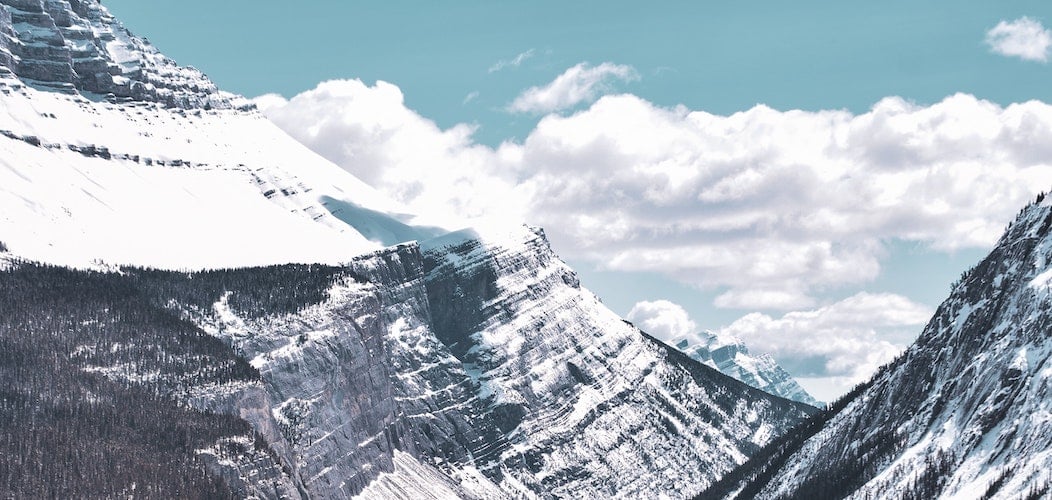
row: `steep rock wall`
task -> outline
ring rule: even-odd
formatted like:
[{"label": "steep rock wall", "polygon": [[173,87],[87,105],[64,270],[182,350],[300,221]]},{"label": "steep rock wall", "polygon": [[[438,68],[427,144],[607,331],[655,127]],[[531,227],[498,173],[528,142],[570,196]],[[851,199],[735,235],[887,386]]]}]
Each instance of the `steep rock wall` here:
[{"label": "steep rock wall", "polygon": [[250,106],[245,99],[221,92],[204,74],[194,68],[177,66],[175,62],[161,54],[147,42],[133,35],[96,0],[1,0],[0,5],[0,70],[12,73],[34,85],[71,93],[77,92],[101,98],[155,102],[172,107],[213,109]]}]

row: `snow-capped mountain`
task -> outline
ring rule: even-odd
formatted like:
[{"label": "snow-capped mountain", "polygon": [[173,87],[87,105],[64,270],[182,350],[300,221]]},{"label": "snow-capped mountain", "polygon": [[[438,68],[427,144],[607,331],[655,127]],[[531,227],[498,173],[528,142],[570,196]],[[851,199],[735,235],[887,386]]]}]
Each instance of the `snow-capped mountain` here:
[{"label": "snow-capped mountain", "polygon": [[0,234],[12,253],[54,263],[83,266],[101,262],[180,268],[227,267],[295,262],[341,262],[359,254],[404,241],[425,239],[444,232],[423,224],[389,199],[293,140],[256,112],[238,108],[243,99],[220,92],[198,71],[180,67],[123,29],[96,1],[11,1],[0,2],[0,47],[7,56],[7,76],[0,75],[0,223]]},{"label": "snow-capped mountain", "polygon": [[821,408],[824,404],[813,397],[787,372],[768,354],[752,355],[745,344],[738,338],[728,335],[710,331],[704,331],[700,333],[674,338],[669,343],[692,358],[738,380],[777,396]]},{"label": "snow-capped mountain", "polygon": [[1043,197],[1025,209],[1008,228],[992,253],[960,279],[916,342],[900,358],[880,370],[873,379],[833,405],[824,415],[783,438],[707,493],[706,497],[773,498],[1047,498],[1052,490],[1052,302],[1052,203]]},{"label": "snow-capped mountain", "polygon": [[[161,473],[145,495],[185,497],[194,484],[244,497],[285,498],[368,498],[688,496],[699,491],[815,410],[736,382],[645,335],[606,309],[552,251],[541,230],[524,227],[452,232],[457,222],[423,220],[288,137],[237,97],[220,92],[198,71],[178,66],[120,26],[95,0],[0,0],[0,161],[0,239],[7,268],[0,269],[5,310],[0,322],[0,354],[20,360],[17,366],[1,362],[0,418],[23,448],[0,451],[2,478],[29,472],[8,466],[22,459],[55,452],[16,424],[46,417],[60,438],[78,434],[61,415],[129,410],[136,434],[90,428],[98,449],[172,420],[187,425],[164,435],[183,447],[140,450],[114,461],[158,456],[187,468],[186,474]],[[99,488],[94,495],[77,492],[75,477],[51,478],[46,465],[0,488],[0,497],[130,496],[143,483],[121,476],[76,473]],[[88,470],[101,466],[98,458],[54,445]],[[60,377],[64,392],[41,388],[48,377]],[[126,400],[146,404],[130,409],[98,402]],[[204,270],[211,272],[150,271],[125,266]],[[223,431],[207,432],[209,423],[222,422]]]},{"label": "snow-capped mountain", "polygon": [[[688,360],[620,320],[578,284],[575,274],[554,256],[541,232],[520,228],[497,244],[462,232],[419,245],[403,245],[352,261],[349,266],[360,279],[329,290],[329,300],[298,315],[252,319],[231,309],[229,296],[209,309],[188,312],[206,330],[230,343],[259,369],[272,401],[271,413],[285,432],[283,441],[297,476],[311,496],[351,496],[364,488],[410,492],[421,474],[444,478],[460,496],[488,498],[506,496],[636,497],[657,495],[688,496],[701,488],[689,478],[717,478],[808,414],[809,407],[771,397]],[[368,384],[354,381],[361,373],[369,373]]]}]

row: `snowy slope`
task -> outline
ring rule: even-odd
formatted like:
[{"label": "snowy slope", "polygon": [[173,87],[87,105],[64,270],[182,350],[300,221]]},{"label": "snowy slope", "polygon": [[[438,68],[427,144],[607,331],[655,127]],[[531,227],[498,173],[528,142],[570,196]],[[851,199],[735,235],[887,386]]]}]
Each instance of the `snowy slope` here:
[{"label": "snowy slope", "polygon": [[745,487],[742,497],[779,498],[1004,498],[1048,498],[1052,484],[1052,330],[1052,205],[1046,199],[1025,208],[988,257],[961,278],[917,341],[900,358],[880,371],[870,382],[839,403],[823,426],[805,431],[803,443],[787,444],[739,474],[753,479],[709,493],[715,497]]},{"label": "snowy slope", "polygon": [[[197,70],[181,68],[124,30],[96,1],[0,0],[0,55],[0,97],[0,238],[16,256],[66,265],[129,264],[174,268],[194,268],[257,265],[290,262],[336,262],[395,243],[426,238],[445,232],[428,227],[367,185],[294,141],[253,110],[233,105],[244,100],[219,91]],[[112,81],[137,83],[122,94]],[[100,64],[109,71],[92,77],[87,71]],[[102,99],[101,91],[118,92],[123,98]]]},{"label": "snowy slope", "polygon": [[672,339],[669,343],[692,358],[740,381],[774,395],[820,408],[824,404],[813,397],[787,372],[769,355],[765,354],[757,356],[752,355],[745,344],[736,337],[708,331]]},{"label": "snowy slope", "polygon": [[414,219],[403,215],[401,208],[346,172],[301,146],[254,111],[170,109],[152,103],[118,104],[94,102],[79,96],[34,90],[11,78],[0,81],[0,239],[14,254],[49,262],[80,266],[99,260],[114,264],[130,264],[177,268],[215,267],[293,262],[340,262],[358,254],[403,241],[427,238],[440,231],[410,226]]}]

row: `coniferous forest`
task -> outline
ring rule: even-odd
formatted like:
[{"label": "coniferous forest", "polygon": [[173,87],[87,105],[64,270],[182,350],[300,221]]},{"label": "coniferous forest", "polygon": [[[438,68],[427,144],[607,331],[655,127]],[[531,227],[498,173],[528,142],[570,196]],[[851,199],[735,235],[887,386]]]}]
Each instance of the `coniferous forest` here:
[{"label": "coniferous forest", "polygon": [[350,272],[341,268],[293,265],[267,268],[186,273],[133,269],[104,273],[22,263],[0,272],[0,498],[226,498],[242,496],[209,471],[195,451],[211,447],[224,438],[242,436],[269,452],[247,422],[235,416],[196,411],[180,396],[191,386],[259,381],[259,373],[224,343],[200,330],[180,312],[196,308],[205,310],[229,292],[229,306],[247,317],[292,312],[325,299],[328,286]]}]

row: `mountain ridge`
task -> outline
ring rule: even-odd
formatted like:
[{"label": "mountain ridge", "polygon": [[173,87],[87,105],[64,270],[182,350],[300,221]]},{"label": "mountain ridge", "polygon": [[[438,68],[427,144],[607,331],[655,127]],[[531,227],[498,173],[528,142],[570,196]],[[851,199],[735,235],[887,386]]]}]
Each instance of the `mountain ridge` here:
[{"label": "mountain ridge", "polygon": [[1020,211],[989,255],[962,276],[914,345],[819,418],[789,435],[706,493],[706,497],[800,498],[815,494],[836,498],[1044,498],[1052,482],[1046,471],[1052,457],[1052,445],[1047,430],[1052,417],[1049,406],[1052,354],[1049,279],[1052,274],[1052,205],[1044,195]]}]

